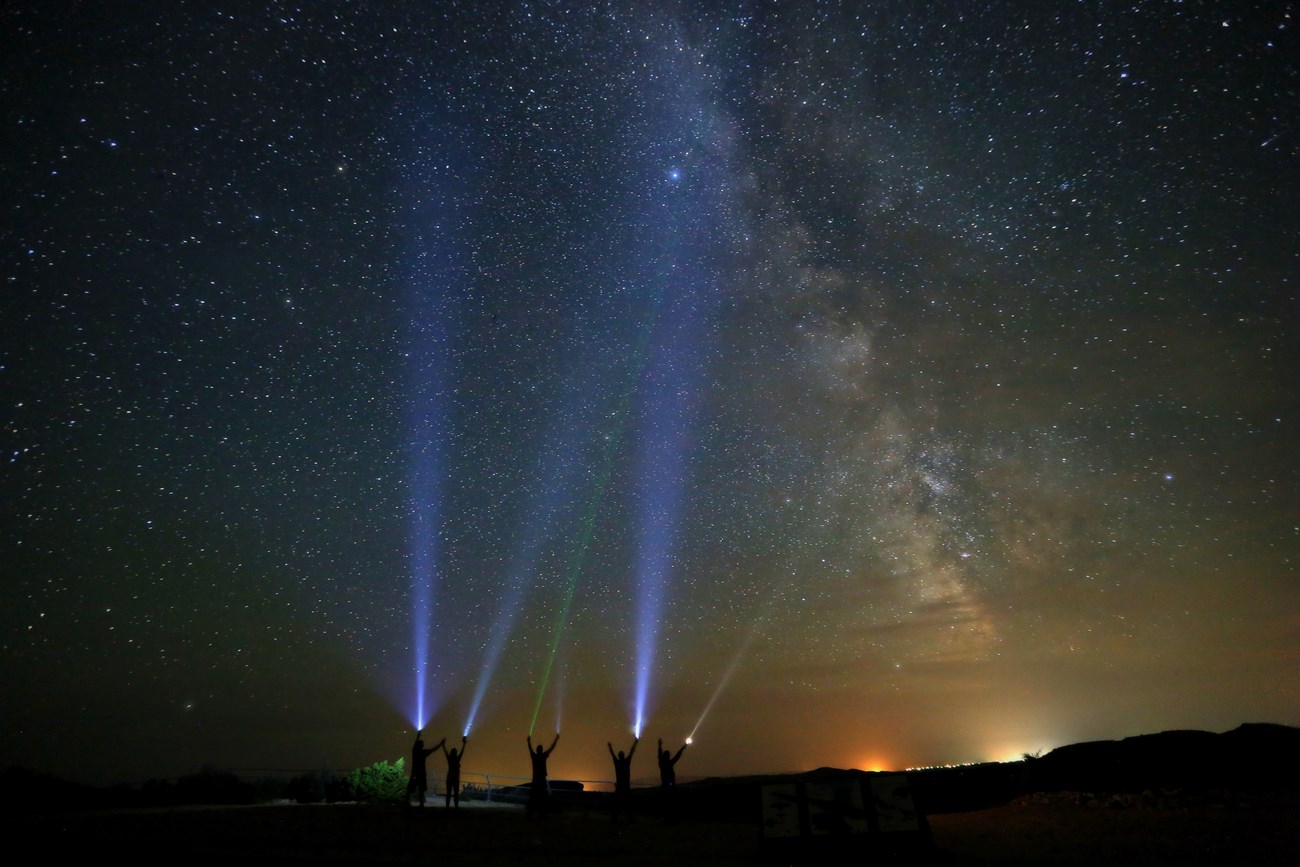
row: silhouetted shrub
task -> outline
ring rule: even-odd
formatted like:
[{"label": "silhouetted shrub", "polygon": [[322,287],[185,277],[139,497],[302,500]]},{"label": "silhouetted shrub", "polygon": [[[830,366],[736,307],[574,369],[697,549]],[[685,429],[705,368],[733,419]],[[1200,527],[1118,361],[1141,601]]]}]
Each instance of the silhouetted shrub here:
[{"label": "silhouetted shrub", "polygon": [[330,770],[320,770],[311,772],[291,779],[286,788],[286,796],[300,804],[330,802],[346,799],[345,785],[336,773]]},{"label": "silhouetted shrub", "polygon": [[266,803],[288,798],[287,789],[288,784],[286,780],[269,777],[264,777],[253,780],[248,783],[252,793],[253,798],[256,803]]},{"label": "silhouetted shrub", "polygon": [[142,785],[139,795],[139,802],[146,806],[168,806],[177,802],[174,791],[176,785],[164,779],[151,778]]},{"label": "silhouetted shrub", "polygon": [[255,793],[253,787],[239,779],[235,774],[204,765],[198,773],[179,778],[173,791],[176,804],[249,804],[255,801]]},{"label": "silhouetted shrub", "polygon": [[37,772],[23,766],[10,766],[0,776],[0,805],[4,810],[20,812],[62,808],[85,804],[87,789],[81,785],[62,780],[47,773]]}]

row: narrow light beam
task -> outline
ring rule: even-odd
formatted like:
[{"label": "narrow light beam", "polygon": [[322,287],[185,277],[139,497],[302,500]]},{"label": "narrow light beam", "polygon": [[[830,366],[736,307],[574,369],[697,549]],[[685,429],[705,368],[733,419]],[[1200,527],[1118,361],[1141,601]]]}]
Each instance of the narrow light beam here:
[{"label": "narrow light beam", "polygon": [[507,643],[513,634],[539,562],[557,527],[572,512],[572,491],[591,443],[584,441],[591,426],[587,418],[594,410],[582,404],[590,402],[590,394],[595,390],[589,380],[589,365],[575,364],[566,380],[566,396],[558,403],[566,409],[552,414],[533,468],[534,483],[526,487],[533,493],[520,513],[520,544],[508,566],[499,610],[493,624],[467,717],[466,729],[473,728]]},{"label": "narrow light beam", "polygon": [[596,480],[588,496],[586,508],[582,517],[578,539],[572,548],[566,573],[564,592],[552,632],[552,640],[540,680],[528,733],[533,734],[558,649],[566,630],[579,577],[585,565],[585,560],[593,536],[597,518],[601,512],[616,456],[622,441],[635,390],[635,385],[644,366],[651,332],[658,315],[661,298],[657,293],[646,311],[645,319],[637,333],[639,339],[628,364],[627,379],[619,404],[611,414],[609,424],[604,435],[604,447]]},{"label": "narrow light beam", "polygon": [[445,172],[446,159],[467,167],[457,140],[459,125],[452,122],[434,127],[439,130],[437,147],[428,149],[443,162],[436,168],[418,157],[408,166],[405,180],[415,195],[409,219],[412,266],[406,286],[407,319],[403,342],[406,406],[404,447],[407,476],[408,543],[412,667],[414,680],[409,717],[418,730],[433,714],[436,700],[431,691],[434,609],[439,579],[444,483],[448,471],[452,408],[450,397],[454,366],[454,328],[458,317],[457,288],[467,280],[461,257],[464,246],[457,234],[465,220],[461,205],[466,189],[462,174]]},{"label": "narrow light beam", "polygon": [[408,497],[409,520],[408,535],[410,572],[412,645],[414,678],[412,722],[417,729],[422,728],[432,714],[429,678],[433,609],[439,555],[438,534],[441,518],[442,479],[445,472],[445,408],[443,399],[445,367],[442,357],[446,336],[435,315],[413,324],[412,347],[409,354],[411,398],[407,449],[409,482]]},{"label": "narrow light beam", "polygon": [[687,744],[692,743],[695,736],[709,713],[730,682],[756,638],[764,629],[766,625],[765,621],[759,620],[752,625],[745,639],[732,658],[723,675],[686,739]]}]

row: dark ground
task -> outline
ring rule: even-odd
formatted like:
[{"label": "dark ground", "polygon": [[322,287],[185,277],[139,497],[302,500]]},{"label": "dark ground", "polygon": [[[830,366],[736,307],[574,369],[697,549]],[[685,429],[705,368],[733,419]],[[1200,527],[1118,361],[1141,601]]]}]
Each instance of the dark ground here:
[{"label": "dark ground", "polygon": [[656,789],[633,790],[642,820],[632,826],[611,823],[601,794],[556,790],[557,815],[529,823],[521,806],[467,801],[461,810],[353,804],[148,807],[148,796],[252,799],[253,791],[230,774],[206,773],[163,788],[94,790],[14,769],[4,775],[1,834],[28,860],[84,859],[112,864],[237,865],[304,863],[427,865],[618,864],[622,865],[833,864],[1003,865],[1300,865],[1300,728],[1254,723],[1222,734],[1178,731],[1073,745],[1022,762],[909,772],[906,783],[917,806],[929,817],[930,839],[874,834],[850,838],[818,838],[781,849],[759,837],[760,788],[771,783],[796,784],[872,777],[862,772],[825,769],[794,775],[704,780],[679,787],[674,803],[684,821],[667,826],[650,812],[663,804]]},{"label": "dark ground", "polygon": [[438,808],[369,807],[349,804],[187,808],[84,812],[22,817],[8,833],[11,842],[47,860],[83,856],[100,862],[252,865],[283,863],[490,865],[551,864],[693,865],[787,863],[868,863],[958,865],[1129,864],[1152,865],[1300,865],[1300,798],[1273,793],[1265,797],[1221,797],[1190,805],[1175,803],[1164,808],[1099,806],[1055,801],[930,816],[934,849],[886,855],[853,849],[832,853],[771,852],[761,845],[756,824],[686,822],[668,826],[650,816],[631,826],[612,824],[604,814],[575,812],[529,823],[520,808],[467,807],[455,814]]}]

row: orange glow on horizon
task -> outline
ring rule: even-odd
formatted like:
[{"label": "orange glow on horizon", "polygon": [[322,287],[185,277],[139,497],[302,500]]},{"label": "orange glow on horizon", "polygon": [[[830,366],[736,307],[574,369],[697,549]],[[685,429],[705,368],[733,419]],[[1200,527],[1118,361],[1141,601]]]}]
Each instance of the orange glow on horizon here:
[{"label": "orange glow on horizon", "polygon": [[894,763],[888,759],[878,756],[871,756],[857,761],[854,765],[856,769],[872,772],[888,771],[894,769]]}]

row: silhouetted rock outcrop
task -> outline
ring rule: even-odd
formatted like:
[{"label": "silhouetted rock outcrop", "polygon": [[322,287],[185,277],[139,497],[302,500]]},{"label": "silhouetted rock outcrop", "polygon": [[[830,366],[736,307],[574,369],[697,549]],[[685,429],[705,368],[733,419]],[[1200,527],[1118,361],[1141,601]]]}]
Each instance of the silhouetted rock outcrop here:
[{"label": "silhouetted rock outcrop", "polygon": [[[1071,793],[1070,797],[1044,802],[1126,804],[1129,800],[1112,796],[1176,790],[1178,797],[1160,796],[1141,801],[1139,806],[1203,799],[1187,793],[1199,790],[1300,790],[1300,729],[1276,724],[1247,724],[1222,734],[1200,731],[1170,731],[1110,741],[1087,742],[1061,747],[1042,757],[1013,762],[925,769],[906,772],[918,809],[927,814],[967,811],[1002,805],[1035,793]],[[679,792],[689,815],[724,821],[752,821],[761,785],[840,775],[863,775],[867,772],[824,768],[799,774],[708,779],[682,785]],[[655,809],[648,792],[640,791],[648,810]]]},{"label": "silhouetted rock outcrop", "polygon": [[1158,787],[1194,788],[1227,787],[1273,788],[1295,787],[1300,776],[1300,729],[1272,724],[1248,724],[1223,734],[1198,731],[1169,731],[1110,741],[1087,742],[1058,748],[1039,759],[1030,761],[1029,785],[1036,791],[1093,790],[1116,792],[1140,791]]}]

